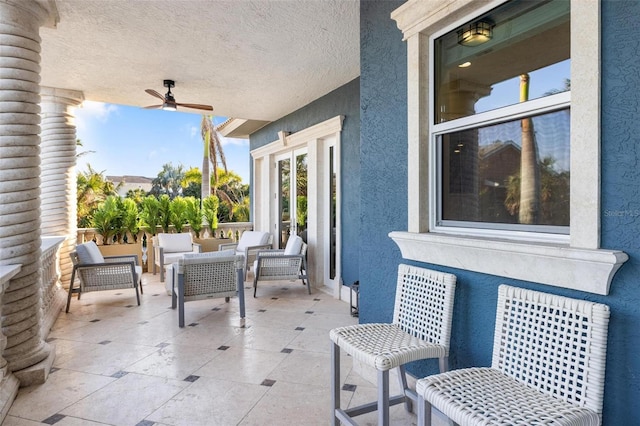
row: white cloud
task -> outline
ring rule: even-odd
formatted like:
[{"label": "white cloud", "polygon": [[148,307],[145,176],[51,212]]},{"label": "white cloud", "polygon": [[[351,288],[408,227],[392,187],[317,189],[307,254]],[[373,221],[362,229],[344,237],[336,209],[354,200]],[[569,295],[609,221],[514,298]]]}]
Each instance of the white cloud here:
[{"label": "white cloud", "polygon": [[224,146],[228,145],[243,146],[248,146],[249,144],[249,140],[247,139],[230,138],[219,135],[220,140],[222,145]]},{"label": "white cloud", "polygon": [[80,110],[81,111],[77,111],[77,115],[81,115],[84,117],[91,117],[96,119],[102,122],[106,122],[111,114],[117,112],[118,108],[116,105],[99,102],[91,101],[84,101]]}]

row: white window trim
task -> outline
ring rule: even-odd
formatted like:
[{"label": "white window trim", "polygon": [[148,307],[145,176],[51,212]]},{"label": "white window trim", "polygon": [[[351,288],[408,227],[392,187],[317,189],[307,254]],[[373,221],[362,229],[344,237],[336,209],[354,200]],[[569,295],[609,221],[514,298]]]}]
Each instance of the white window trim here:
[{"label": "white window trim", "polygon": [[[404,258],[419,261],[605,295],[609,292],[610,284],[615,273],[628,258],[624,252],[600,248],[600,53],[600,0],[571,1],[571,170],[570,217],[571,229],[568,243],[521,241],[429,231],[433,214],[429,211],[430,179],[435,178],[428,168],[430,151],[429,136],[429,108],[430,96],[428,59],[430,46],[429,37],[463,19],[482,14],[505,1],[449,0],[410,0],[391,14],[407,41],[408,91],[408,227],[406,232],[396,231],[389,234],[399,247]],[[597,28],[598,31],[581,32],[580,28]]]}]

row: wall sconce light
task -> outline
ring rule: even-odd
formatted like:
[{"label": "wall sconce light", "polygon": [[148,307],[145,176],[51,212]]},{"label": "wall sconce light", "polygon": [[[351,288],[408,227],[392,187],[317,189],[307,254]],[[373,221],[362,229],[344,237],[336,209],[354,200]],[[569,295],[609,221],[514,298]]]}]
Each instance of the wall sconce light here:
[{"label": "wall sconce light", "polygon": [[484,21],[478,21],[464,26],[459,30],[457,31],[458,39],[458,44],[471,47],[480,45],[492,39],[492,30],[493,26],[491,23]]}]

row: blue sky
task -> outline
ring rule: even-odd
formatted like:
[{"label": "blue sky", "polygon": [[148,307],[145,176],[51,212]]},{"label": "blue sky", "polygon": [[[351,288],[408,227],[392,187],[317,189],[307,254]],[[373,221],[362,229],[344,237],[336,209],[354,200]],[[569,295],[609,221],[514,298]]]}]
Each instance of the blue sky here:
[{"label": "blue sky", "polygon": [[[174,112],[159,110],[147,110],[140,108],[86,101],[83,105],[75,110],[77,134],[83,145],[77,151],[96,151],[79,157],[77,167],[78,172],[88,171],[87,162],[95,170],[106,175],[133,175],[155,178],[165,163],[171,163],[175,166],[182,164],[185,171],[192,167],[202,168],[203,143],[200,134],[201,114]],[[250,160],[248,140],[221,137],[228,169],[240,175],[244,183],[249,183],[249,168]],[[213,121],[217,124],[224,121],[225,117],[215,117]]]}]

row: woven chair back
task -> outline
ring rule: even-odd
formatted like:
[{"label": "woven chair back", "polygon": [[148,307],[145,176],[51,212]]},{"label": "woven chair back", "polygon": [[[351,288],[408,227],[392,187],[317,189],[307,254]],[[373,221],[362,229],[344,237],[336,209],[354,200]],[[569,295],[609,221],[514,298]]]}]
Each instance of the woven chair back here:
[{"label": "woven chair back", "polygon": [[397,324],[406,332],[417,338],[428,342],[445,346],[448,351],[449,345],[456,279],[455,275],[403,264],[399,264],[396,292],[393,323]]},{"label": "woven chair back", "polygon": [[237,289],[237,267],[238,257],[234,255],[223,257],[212,257],[191,255],[180,261],[180,267],[182,268],[184,276],[184,292],[185,300],[198,296],[213,295],[221,293],[230,293],[234,294]]},{"label": "woven chair back", "polygon": [[609,313],[609,307],[602,304],[568,298],[509,286],[501,285],[499,289],[492,362],[492,366],[519,381],[544,393],[581,407],[586,407],[601,415],[602,408]]}]

